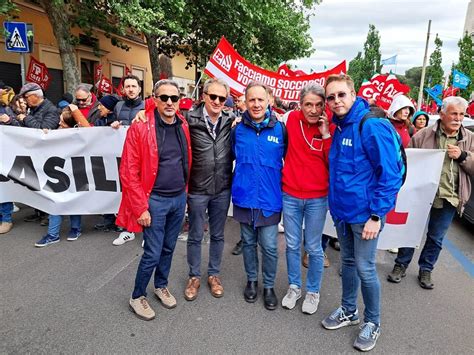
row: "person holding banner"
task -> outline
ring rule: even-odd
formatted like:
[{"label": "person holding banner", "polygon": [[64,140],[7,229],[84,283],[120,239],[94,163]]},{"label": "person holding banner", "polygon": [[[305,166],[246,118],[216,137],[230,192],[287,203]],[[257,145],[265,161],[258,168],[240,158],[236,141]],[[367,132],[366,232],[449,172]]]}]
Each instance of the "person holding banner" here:
[{"label": "person holding banner", "polygon": [[[334,311],[322,321],[323,328],[333,330],[360,323],[357,301],[358,290],[360,285],[365,307],[363,325],[353,345],[357,350],[366,351],[373,349],[380,334],[380,303],[381,291],[375,263],[378,237],[384,223],[386,214],[394,208],[398,192],[402,184],[402,177],[404,164],[399,152],[400,139],[388,120],[377,118],[364,119],[369,112],[369,105],[365,99],[356,96],[353,80],[347,75],[342,74],[329,76],[326,83],[326,102],[334,115],[332,121],[337,125],[332,142],[329,158],[329,208],[334,221],[340,245],[342,268],[342,295],[341,306]],[[366,122],[360,127],[363,118]]]},{"label": "person holding banner", "polygon": [[17,120],[20,121],[21,125],[29,128],[52,129],[58,128],[59,124],[59,113],[54,104],[45,97],[42,89],[37,83],[26,83],[21,89],[19,95],[24,97],[30,110],[29,110],[28,114],[21,114],[17,115]]},{"label": "person holding banner", "polygon": [[[327,117],[325,113],[325,92],[323,87],[317,84],[309,84],[300,91],[300,102],[301,110],[291,112],[286,123],[288,134],[288,147],[282,172],[283,206],[283,215],[289,288],[282,301],[282,307],[292,310],[302,295],[301,265],[301,244],[304,239],[304,248],[308,255],[308,269],[306,281],[306,293],[301,312],[308,314],[314,314],[318,309],[323,271],[324,252],[322,246],[322,235],[328,208],[327,198],[329,186],[329,177],[328,156],[332,140]],[[303,231],[303,220],[305,227]]]},{"label": "person holding banner", "polygon": [[247,275],[247,284],[244,291],[244,299],[251,304],[257,300],[258,292],[258,265],[257,242],[260,246],[262,254],[263,294],[265,308],[269,310],[275,310],[278,304],[278,300],[273,288],[277,270],[278,252],[277,248],[278,230],[282,207],[281,172],[286,146],[286,129],[283,123],[277,120],[269,107],[269,89],[266,85],[256,82],[251,82],[247,87],[245,93],[247,110],[243,114],[242,121],[233,128],[231,137],[232,143],[232,148],[235,158],[235,166],[232,187],[232,195],[234,219],[240,223],[243,246],[243,254],[245,270]]},{"label": "person holding banner", "polygon": [[[426,240],[418,261],[419,267],[418,280],[421,287],[425,289],[433,289],[434,285],[431,276],[433,270],[442,249],[442,244],[452,220],[457,211],[461,216],[471,193],[471,185],[470,180],[474,174],[474,134],[461,125],[468,105],[467,101],[461,97],[453,96],[444,99],[442,105],[438,122],[431,127],[426,127],[412,137],[409,147],[427,149],[445,149],[446,153],[443,165],[438,189],[430,213]],[[391,282],[399,283],[406,274],[406,270],[414,255],[414,248],[400,248],[392,271],[386,279]]]},{"label": "person holding banner", "polygon": [[155,85],[153,102],[145,103],[146,122],[133,123],[128,130],[123,150],[120,167],[120,178],[122,186],[122,198],[116,223],[131,232],[143,232],[144,242],[144,252],[139,264],[135,280],[135,286],[129,302],[130,310],[143,320],[151,320],[155,318],[155,313],[148,303],[146,288],[154,272],[154,293],[165,308],[176,308],[176,300],[167,287],[173,254],[185,212],[187,186],[192,159],[189,129],[186,120],[177,113],[179,97],[179,85],[173,80],[160,80]]}]

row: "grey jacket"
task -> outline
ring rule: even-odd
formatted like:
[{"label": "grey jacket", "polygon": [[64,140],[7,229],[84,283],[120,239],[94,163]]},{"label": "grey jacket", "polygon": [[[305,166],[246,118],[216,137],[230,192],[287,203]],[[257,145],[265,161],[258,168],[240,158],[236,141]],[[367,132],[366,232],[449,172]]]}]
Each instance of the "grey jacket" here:
[{"label": "grey jacket", "polygon": [[[459,161],[454,161],[459,164],[459,189],[458,193],[459,197],[459,202],[458,211],[461,216],[465,206],[470,197],[471,191],[471,182],[470,177],[474,175],[474,134],[463,127],[461,127],[458,145],[462,151]],[[437,133],[441,121],[439,119],[436,124],[432,126],[424,128],[418,132],[412,137],[408,147],[411,148],[438,149]]]}]

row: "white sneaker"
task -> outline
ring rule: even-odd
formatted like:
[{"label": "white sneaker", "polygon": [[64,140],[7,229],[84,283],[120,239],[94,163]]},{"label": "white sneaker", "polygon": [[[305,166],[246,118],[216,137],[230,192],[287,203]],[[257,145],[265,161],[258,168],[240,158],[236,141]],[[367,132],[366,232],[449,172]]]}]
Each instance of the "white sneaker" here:
[{"label": "white sneaker", "polygon": [[124,244],[135,239],[135,233],[131,232],[123,231],[125,232],[121,232],[118,238],[117,238],[113,241],[113,245],[119,246]]},{"label": "white sneaker", "polygon": [[16,213],[16,212],[20,211],[20,209],[14,202],[13,207],[12,213]]},{"label": "white sneaker", "polygon": [[291,285],[288,290],[286,294],[282,300],[282,307],[289,309],[293,309],[295,307],[297,300],[301,298],[301,289],[296,287],[296,286]]},{"label": "white sneaker", "polygon": [[391,248],[387,250],[389,252],[393,254],[397,254],[398,252],[398,248]]},{"label": "white sneaker", "polygon": [[143,240],[141,244],[142,248],[144,248],[145,240]]},{"label": "white sneaker", "polygon": [[318,293],[311,292],[307,292],[304,300],[302,306],[302,312],[308,314],[313,314],[317,311],[319,303],[320,298],[320,294]]}]

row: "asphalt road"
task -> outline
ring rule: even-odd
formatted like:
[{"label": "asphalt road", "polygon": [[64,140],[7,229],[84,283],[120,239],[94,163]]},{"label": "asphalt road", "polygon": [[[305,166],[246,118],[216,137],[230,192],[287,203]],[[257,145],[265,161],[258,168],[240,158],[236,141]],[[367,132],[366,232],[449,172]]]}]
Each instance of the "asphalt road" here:
[{"label": "asphalt road", "polygon": [[[138,319],[129,310],[127,304],[141,252],[141,237],[118,248],[110,244],[117,234],[96,232],[92,229],[99,216],[83,217],[84,233],[76,242],[66,242],[69,221],[63,222],[63,236],[60,243],[44,248],[35,248],[34,244],[46,231],[46,227],[23,222],[23,217],[32,211],[25,207],[13,216],[17,223],[10,233],[0,236],[0,353],[70,354],[74,353],[226,353],[344,353],[357,352],[351,347],[359,327],[329,331],[322,329],[320,321],[340,304],[339,252],[327,249],[332,266],[325,270],[319,309],[313,316],[301,313],[301,300],[292,311],[279,308],[275,311],[265,311],[261,298],[254,304],[245,303],[242,294],[246,280],[241,256],[231,256],[231,250],[239,238],[239,225],[230,218],[226,226],[226,239],[221,276],[226,294],[220,299],[213,298],[204,282],[196,301],[185,302],[183,294],[187,278],[186,243],[178,242],[170,276],[169,288],[178,300],[177,308],[170,310],[163,308],[149,290],[150,302],[157,314],[156,320],[146,322]],[[382,334],[373,353],[390,354],[473,354],[474,288],[472,269],[474,258],[474,228],[455,221],[449,232],[449,250],[443,250],[434,273],[435,289],[430,291],[419,288],[416,279],[418,270],[415,259],[401,284],[391,284],[384,280],[393,265],[394,255],[380,250],[377,258],[379,274],[383,288],[382,321]],[[281,299],[286,291],[287,285],[284,236],[280,234],[279,251],[280,257],[275,291]],[[208,254],[205,246],[203,250],[203,275]]]}]

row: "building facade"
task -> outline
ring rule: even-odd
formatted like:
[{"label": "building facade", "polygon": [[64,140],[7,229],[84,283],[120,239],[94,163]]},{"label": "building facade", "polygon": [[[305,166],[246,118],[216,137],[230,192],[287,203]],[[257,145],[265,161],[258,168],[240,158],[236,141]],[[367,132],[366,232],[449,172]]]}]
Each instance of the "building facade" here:
[{"label": "building facade", "polygon": [[[105,37],[104,31],[97,30],[92,38],[81,33],[80,29],[75,29],[71,32],[79,38],[79,43],[76,47],[76,58],[82,83],[94,84],[94,72],[98,65],[102,65],[103,75],[111,80],[114,87],[118,86],[127,68],[142,81],[142,95],[146,97],[151,95],[153,86],[152,74],[148,48],[144,38],[132,37],[117,37],[131,49],[127,51],[112,45],[110,39]],[[20,11],[19,17],[13,21],[32,24],[34,35],[33,52],[25,54],[25,71],[27,71],[31,56],[43,63],[47,66],[49,74],[52,79],[50,85],[46,91],[46,96],[55,103],[59,101],[65,89],[65,85],[62,73],[62,63],[54,34],[48,18],[44,10],[33,2],[27,1],[15,1]],[[13,88],[17,93],[21,85],[20,54],[7,52],[5,48],[5,39],[2,35],[0,39],[0,79]],[[195,80],[195,67],[186,69],[186,58],[178,53],[172,60],[173,79],[179,82],[181,92],[187,96],[193,91]],[[93,42],[97,42],[99,50],[94,52]],[[0,17],[2,24],[5,19]]]}]

